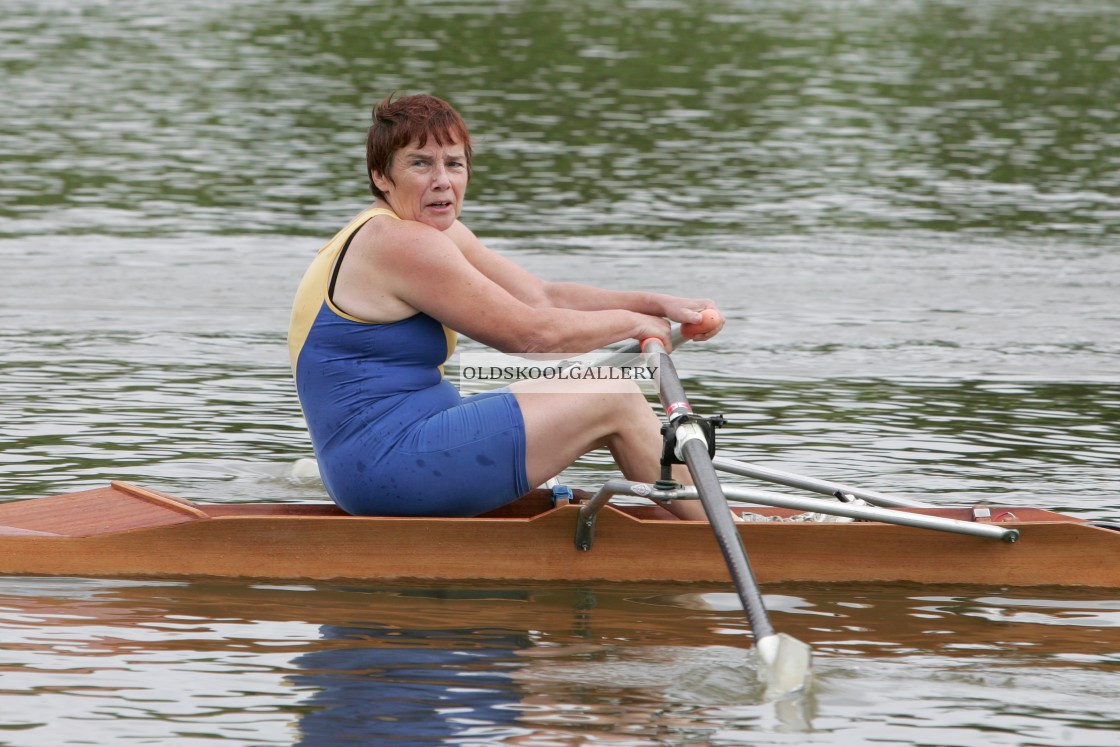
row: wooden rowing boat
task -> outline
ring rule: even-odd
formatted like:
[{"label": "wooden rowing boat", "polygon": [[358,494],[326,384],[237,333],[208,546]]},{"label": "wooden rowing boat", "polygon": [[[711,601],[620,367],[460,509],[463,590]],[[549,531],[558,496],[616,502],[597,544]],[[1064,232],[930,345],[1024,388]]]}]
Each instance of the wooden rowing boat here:
[{"label": "wooden rowing boat", "polygon": [[[108,487],[0,504],[0,573],[8,575],[54,575],[108,577],[212,577],[299,580],[382,580],[562,582],[728,582],[730,574],[707,522],[681,521],[657,506],[608,504],[599,512],[592,549],[580,550],[575,541],[580,505],[555,505],[549,492],[537,491],[498,511],[476,518],[351,517],[328,503],[201,504],[119,481]],[[1020,531],[1017,543],[869,521],[842,523],[774,522],[737,524],[760,582],[899,582],[1017,586],[1063,585],[1120,589],[1120,532],[1069,516],[1034,508],[985,506],[985,512],[964,508],[901,508],[897,510],[967,521],[993,521]],[[787,517],[795,510],[750,507],[752,513]]]}]

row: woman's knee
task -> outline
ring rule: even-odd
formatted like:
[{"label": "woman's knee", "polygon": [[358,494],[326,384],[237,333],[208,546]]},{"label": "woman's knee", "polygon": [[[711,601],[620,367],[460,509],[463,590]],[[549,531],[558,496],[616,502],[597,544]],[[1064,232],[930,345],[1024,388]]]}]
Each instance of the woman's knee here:
[{"label": "woman's knee", "polygon": [[650,411],[650,405],[644,393],[636,382],[629,380],[621,380],[613,383],[617,386],[608,395],[612,403],[625,412],[629,413]]}]

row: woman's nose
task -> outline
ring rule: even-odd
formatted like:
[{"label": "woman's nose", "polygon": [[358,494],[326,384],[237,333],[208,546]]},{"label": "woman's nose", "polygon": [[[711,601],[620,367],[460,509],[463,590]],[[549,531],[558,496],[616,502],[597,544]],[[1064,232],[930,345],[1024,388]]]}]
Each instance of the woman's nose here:
[{"label": "woman's nose", "polygon": [[450,184],[449,171],[445,165],[440,164],[435,167],[433,174],[434,187],[439,188],[448,187]]}]

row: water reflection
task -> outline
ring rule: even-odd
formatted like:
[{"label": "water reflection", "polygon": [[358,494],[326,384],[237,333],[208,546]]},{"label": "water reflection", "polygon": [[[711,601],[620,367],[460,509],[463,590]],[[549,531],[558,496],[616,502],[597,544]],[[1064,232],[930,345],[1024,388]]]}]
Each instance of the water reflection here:
[{"label": "water reflection", "polygon": [[20,729],[21,745],[32,747],[195,734],[262,744],[348,745],[399,741],[411,744],[680,744],[696,742],[782,744],[794,737],[807,743],[849,743],[853,735],[881,732],[895,739],[933,729],[938,744],[970,744],[991,736],[980,724],[1000,723],[1043,744],[1061,733],[1078,744],[1104,744],[1095,737],[1120,726],[1108,707],[1118,654],[1114,640],[1120,607],[1094,592],[889,586],[791,586],[766,590],[776,626],[813,646],[816,657],[814,695],[796,703],[763,703],[753,671],[745,622],[734,594],[718,588],[691,590],[659,586],[527,589],[299,586],[0,578],[0,635],[6,643],[0,664],[0,700],[7,727]]},{"label": "water reflection", "polygon": [[518,704],[524,697],[514,675],[521,664],[514,654],[530,645],[528,633],[502,630],[453,629],[422,630],[369,626],[355,627],[322,626],[323,645],[319,650],[296,657],[291,665],[302,671],[287,678],[295,686],[312,694],[302,703],[305,711],[298,724],[299,746],[324,747],[352,742],[359,734],[361,742],[398,743],[421,746],[482,741],[501,742],[528,730],[517,726]]},{"label": "water reflection", "polygon": [[[353,588],[205,583],[170,583],[0,578],[0,627],[5,641],[3,698],[14,704],[38,693],[32,708],[4,707],[5,714],[23,713],[11,723],[31,735],[26,744],[73,744],[76,723],[128,716],[112,727],[118,736],[137,738],[169,722],[182,729],[257,736],[257,743],[322,745],[398,741],[410,744],[469,743],[519,743],[519,738],[549,734],[568,741],[584,730],[633,735],[639,745],[668,727],[640,715],[656,713],[661,691],[673,690],[683,710],[695,702],[757,704],[753,672],[741,649],[692,650],[686,642],[711,639],[706,627],[678,637],[671,615],[634,629],[630,602],[611,590],[558,589]],[[44,709],[58,708],[60,699],[70,704],[63,719],[38,720]],[[604,700],[595,681],[609,677],[616,695]],[[556,666],[572,665],[586,674],[555,678]],[[278,726],[299,735],[296,742],[278,738]]]}]

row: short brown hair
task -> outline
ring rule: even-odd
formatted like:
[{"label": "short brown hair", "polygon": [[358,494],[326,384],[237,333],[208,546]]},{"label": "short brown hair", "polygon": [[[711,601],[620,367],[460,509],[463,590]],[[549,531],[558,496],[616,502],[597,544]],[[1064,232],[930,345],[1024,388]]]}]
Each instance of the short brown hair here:
[{"label": "short brown hair", "polygon": [[457,111],[445,101],[429,94],[410,95],[393,100],[395,94],[391,94],[373,107],[371,124],[367,137],[367,176],[370,180],[370,188],[373,196],[384,199],[386,195],[373,183],[372,172],[376,171],[388,178],[395,153],[416,140],[421,148],[433,137],[439,146],[457,142],[464,146],[468,180],[471,173],[472,150],[470,136],[464,121]]}]

